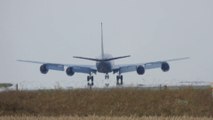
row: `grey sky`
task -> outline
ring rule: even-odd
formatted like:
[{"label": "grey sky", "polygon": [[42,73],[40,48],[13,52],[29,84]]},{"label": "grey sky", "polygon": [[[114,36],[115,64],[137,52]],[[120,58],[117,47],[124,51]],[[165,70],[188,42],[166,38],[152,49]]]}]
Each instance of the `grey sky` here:
[{"label": "grey sky", "polygon": [[[125,84],[151,83],[165,83],[181,81],[212,81],[213,61],[212,51],[213,53],[213,1],[211,0],[0,0],[0,52],[1,56],[0,69],[0,82],[25,83],[37,86],[45,87],[52,86],[56,83],[68,86],[86,86],[86,74],[76,74],[72,77],[68,77],[64,72],[51,71],[46,75],[40,74],[39,65],[35,64],[22,63],[16,62],[16,59],[23,59],[49,62],[79,64],[95,64],[94,62],[75,59],[71,57],[75,55],[90,57],[97,57],[100,53],[100,22],[104,22],[104,34],[105,52],[112,54],[114,56],[127,55],[131,54],[130,58],[115,61],[115,63],[125,64],[134,63],[139,63],[188,56],[192,58],[190,60],[170,63],[171,69],[168,73],[164,73],[159,69],[147,71],[144,76],[139,76],[136,72],[124,74],[124,80]],[[95,78],[95,84],[98,86],[104,86],[104,74],[98,74]],[[110,74],[110,79],[108,82],[115,86],[115,75]]]}]

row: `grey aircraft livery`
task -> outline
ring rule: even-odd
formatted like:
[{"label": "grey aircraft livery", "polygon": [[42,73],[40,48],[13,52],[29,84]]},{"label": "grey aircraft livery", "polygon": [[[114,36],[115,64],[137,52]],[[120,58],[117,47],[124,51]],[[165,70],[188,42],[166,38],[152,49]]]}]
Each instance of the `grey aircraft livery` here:
[{"label": "grey aircraft livery", "polygon": [[169,62],[183,60],[188,59],[188,57],[159,61],[143,63],[136,64],[116,65],[114,64],[114,60],[120,59],[123,58],[130,57],[130,55],[117,57],[112,57],[112,55],[104,53],[103,36],[103,31],[102,22],[101,25],[101,56],[97,58],[93,58],[74,56],[74,58],[75,58],[93,61],[97,62],[96,63],[96,65],[81,65],[69,64],[49,63],[35,61],[23,60],[16,60],[22,62],[27,62],[32,63],[41,64],[40,68],[40,72],[43,74],[47,74],[49,70],[65,71],[66,69],[66,74],[69,76],[73,76],[75,72],[76,73],[83,73],[88,74],[87,78],[88,84],[88,86],[92,86],[94,85],[93,80],[93,74],[96,74],[97,72],[104,73],[105,75],[105,79],[109,79],[109,73],[117,74],[116,78],[117,80],[116,85],[123,85],[123,78],[122,74],[124,73],[136,71],[138,75],[142,75],[144,74],[146,70],[150,69],[161,68],[162,71],[165,72],[169,71],[170,67],[171,66],[167,63]]}]

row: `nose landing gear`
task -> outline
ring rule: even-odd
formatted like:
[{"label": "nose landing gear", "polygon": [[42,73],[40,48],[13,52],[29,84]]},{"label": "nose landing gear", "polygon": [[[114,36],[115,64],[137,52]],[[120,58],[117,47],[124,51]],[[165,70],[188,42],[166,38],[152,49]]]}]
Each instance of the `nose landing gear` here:
[{"label": "nose landing gear", "polygon": [[109,77],[108,72],[105,76],[105,79],[109,79]]}]

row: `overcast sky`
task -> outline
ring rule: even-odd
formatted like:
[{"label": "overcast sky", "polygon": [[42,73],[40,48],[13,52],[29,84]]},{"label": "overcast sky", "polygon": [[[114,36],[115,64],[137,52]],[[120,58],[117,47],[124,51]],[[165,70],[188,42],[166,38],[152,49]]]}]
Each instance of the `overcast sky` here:
[{"label": "overcast sky", "polygon": [[[75,87],[84,87],[87,83],[86,78],[87,74],[76,74],[72,77],[68,77],[65,72],[51,71],[46,75],[40,74],[39,67],[41,66],[37,64],[21,63],[15,60],[21,59],[59,63],[82,64],[96,64],[93,62],[71,58],[76,55],[90,57],[96,57],[100,55],[100,23],[103,22],[104,34],[104,42],[105,52],[109,53],[116,57],[122,55],[131,55],[130,58],[115,61],[115,63],[121,64],[140,63],[162,60],[181,57],[190,57],[190,60],[169,63],[171,67],[170,72],[164,73],[159,69],[146,71],[145,75],[140,76],[135,72],[124,74],[124,83],[127,85],[146,84],[159,83],[159,84],[176,83],[182,81],[213,81],[212,71],[213,72],[213,15],[213,0],[0,0],[0,66],[0,82],[9,82],[22,84],[25,87],[35,87],[44,88],[53,87],[56,85]],[[110,80],[104,81],[104,74],[99,73],[95,77],[95,86],[103,86],[107,81],[113,86],[116,82],[116,75],[110,74]]]}]

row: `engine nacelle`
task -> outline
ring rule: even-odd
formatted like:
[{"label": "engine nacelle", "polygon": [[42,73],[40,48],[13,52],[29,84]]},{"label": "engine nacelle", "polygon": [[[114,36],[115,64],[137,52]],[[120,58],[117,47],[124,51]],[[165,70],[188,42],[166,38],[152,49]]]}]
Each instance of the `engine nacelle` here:
[{"label": "engine nacelle", "polygon": [[49,73],[47,72],[49,71],[46,65],[44,64],[40,66],[40,72],[43,74]]},{"label": "engine nacelle", "polygon": [[138,66],[137,68],[137,72],[139,75],[143,75],[145,72],[145,68],[142,66]]},{"label": "engine nacelle", "polygon": [[66,70],[66,74],[69,76],[73,76],[75,72],[74,72],[72,67],[68,67]]},{"label": "engine nacelle", "polygon": [[165,72],[169,71],[170,67],[168,63],[167,62],[163,62],[161,65],[161,68],[163,72]]}]

